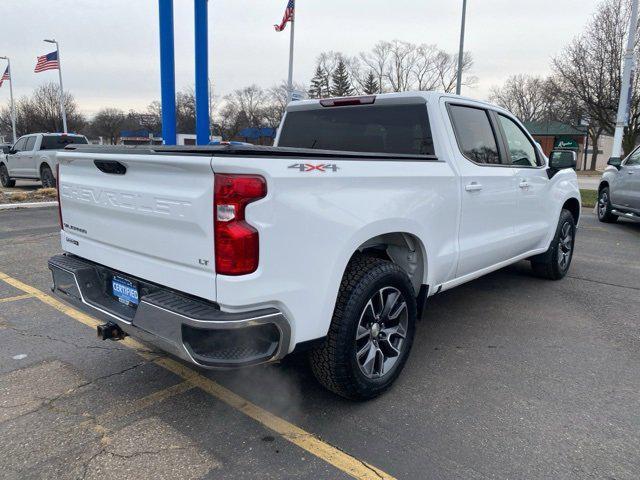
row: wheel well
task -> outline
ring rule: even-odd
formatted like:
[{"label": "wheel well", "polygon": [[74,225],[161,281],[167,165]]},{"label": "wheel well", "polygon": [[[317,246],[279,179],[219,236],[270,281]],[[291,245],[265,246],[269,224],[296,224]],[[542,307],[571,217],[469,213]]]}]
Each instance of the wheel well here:
[{"label": "wheel well", "polygon": [[51,171],[51,167],[49,166],[47,162],[42,162],[39,168],[40,175],[42,176],[42,174],[44,167],[49,168],[50,172]]},{"label": "wheel well", "polygon": [[578,223],[580,216],[580,205],[579,201],[575,198],[570,198],[564,203],[563,208],[569,210],[574,218],[576,224]]},{"label": "wheel well", "polygon": [[599,192],[605,187],[609,187],[609,185],[607,181],[602,181],[604,182],[601,182],[598,188],[598,192]]},{"label": "wheel well", "polygon": [[422,244],[416,236],[408,233],[400,232],[394,232],[376,236],[370,239],[359,246],[354,255],[359,252],[387,260],[391,261],[400,267],[407,275],[412,283],[417,297],[420,291],[426,271],[426,255]]}]

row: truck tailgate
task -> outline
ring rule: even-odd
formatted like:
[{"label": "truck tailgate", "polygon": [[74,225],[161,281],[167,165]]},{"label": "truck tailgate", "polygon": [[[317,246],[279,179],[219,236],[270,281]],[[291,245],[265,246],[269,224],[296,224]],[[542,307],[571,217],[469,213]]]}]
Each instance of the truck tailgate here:
[{"label": "truck tailgate", "polygon": [[214,181],[210,156],[117,154],[64,151],[59,153],[61,209],[64,229],[61,233],[62,247],[65,251],[136,277],[214,301],[216,301],[213,218],[213,191]]}]

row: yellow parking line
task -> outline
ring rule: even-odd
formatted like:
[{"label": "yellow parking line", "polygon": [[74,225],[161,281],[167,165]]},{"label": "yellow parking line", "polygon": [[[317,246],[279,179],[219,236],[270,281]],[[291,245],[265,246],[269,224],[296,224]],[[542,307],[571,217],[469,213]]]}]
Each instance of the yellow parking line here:
[{"label": "yellow parking line", "polygon": [[[214,381],[204,376],[196,371],[173,359],[162,357],[152,361],[177,375],[190,384],[200,389],[258,422],[264,426],[281,435],[285,439],[357,479],[370,480],[377,480],[381,479],[394,480],[392,476],[375,467],[360,460],[323,441],[316,436],[250,402]],[[53,297],[31,286],[0,272],[0,280],[34,297],[70,317],[86,325],[95,328],[100,322],[96,319],[62,303]],[[145,346],[129,337],[122,343],[135,351],[145,358],[152,359],[153,357]]]},{"label": "yellow parking line", "polygon": [[19,295],[5,298],[0,298],[0,304],[5,303],[16,301],[33,297],[33,295],[29,294],[21,294],[23,295]]}]

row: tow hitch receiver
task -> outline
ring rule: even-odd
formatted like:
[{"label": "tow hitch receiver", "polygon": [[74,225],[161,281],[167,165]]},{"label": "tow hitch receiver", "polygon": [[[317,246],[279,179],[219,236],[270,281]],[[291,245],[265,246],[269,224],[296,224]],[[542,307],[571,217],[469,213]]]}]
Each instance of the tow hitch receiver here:
[{"label": "tow hitch receiver", "polygon": [[111,340],[116,341],[123,340],[127,335],[118,325],[112,322],[107,322],[109,323],[98,325],[97,328],[97,335],[99,339],[106,340]]}]

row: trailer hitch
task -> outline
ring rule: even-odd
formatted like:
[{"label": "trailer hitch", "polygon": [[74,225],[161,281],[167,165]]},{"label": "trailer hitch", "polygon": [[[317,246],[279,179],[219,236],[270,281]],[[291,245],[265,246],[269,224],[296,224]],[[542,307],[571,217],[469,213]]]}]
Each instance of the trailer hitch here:
[{"label": "trailer hitch", "polygon": [[104,340],[108,340],[119,341],[124,339],[127,335],[118,325],[112,322],[108,322],[97,326],[97,338]]}]

